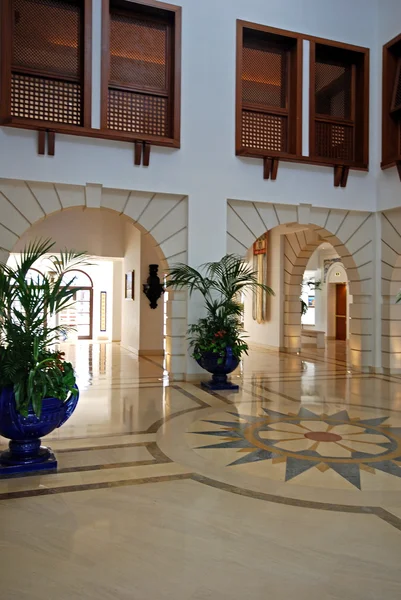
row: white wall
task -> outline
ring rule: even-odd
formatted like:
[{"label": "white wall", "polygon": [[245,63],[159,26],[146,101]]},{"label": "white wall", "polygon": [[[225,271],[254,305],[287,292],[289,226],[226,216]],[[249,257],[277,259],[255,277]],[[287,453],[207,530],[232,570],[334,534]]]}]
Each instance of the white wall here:
[{"label": "white wall", "polygon": [[[369,173],[351,171],[346,189],[333,188],[333,169],[281,162],[276,183],[262,180],[262,160],[237,158],[234,152],[236,18],[369,47],[376,53],[375,25],[377,0],[347,0],[246,0],[180,0],[183,10],[182,115],[182,146],[179,151],[152,147],[150,168],[133,167],[133,144],[56,134],[56,156],[37,156],[37,132],[0,128],[0,145],[8,150],[3,154],[0,166],[0,177],[78,184],[99,183],[109,187],[189,194],[189,261],[194,265],[222,256],[225,252],[226,198],[233,198],[298,204],[302,202],[317,205],[370,210],[376,206],[375,176],[379,158],[373,142],[378,138],[379,115],[375,96],[371,103],[371,169]],[[372,61],[371,84],[378,88],[378,61]],[[94,24],[94,38],[98,39],[100,19],[96,18]],[[97,0],[94,4],[96,12],[100,7],[101,1]],[[204,244],[205,231],[209,235],[208,244]],[[98,62],[99,48],[94,57],[94,63]],[[97,74],[94,89],[98,89]]]},{"label": "white wall", "polygon": [[122,325],[122,313],[123,291],[123,260],[117,260],[113,262],[113,303],[112,326],[112,341],[117,342],[121,341]]},{"label": "white wall", "polygon": [[125,235],[124,239],[125,247],[125,253],[123,263],[123,276],[122,285],[124,290],[125,282],[125,274],[135,270],[135,280],[133,285],[134,293],[134,300],[125,298],[123,293],[122,308],[122,326],[121,345],[133,352],[139,353],[140,337],[140,282],[141,260],[140,256],[141,242],[141,232],[131,224],[125,223]]},{"label": "white wall", "polygon": [[[156,309],[151,309],[142,287],[148,276],[149,264],[159,264],[160,260],[152,236],[143,234],[130,223],[125,223],[125,231],[124,244],[125,248],[123,264],[122,285],[123,291],[125,284],[125,273],[135,270],[135,300],[125,299],[123,292],[122,309],[121,344],[128,349],[136,353],[145,354],[162,354],[164,341],[163,324],[164,309],[162,297]],[[161,268],[160,273],[161,279],[163,279],[163,271]]]},{"label": "white wall", "polygon": [[[156,309],[151,309],[148,300],[142,290],[142,284],[146,282],[149,274],[149,264],[160,264],[159,256],[155,248],[154,241],[152,237],[148,235],[141,235],[141,249],[140,302],[141,302],[140,315],[141,320],[140,327],[140,349],[142,354],[154,355],[163,354],[164,336],[163,332],[164,324],[164,306],[163,295],[159,301]],[[164,272],[160,266],[159,271],[159,275],[162,285]]]},{"label": "white wall", "polygon": [[[283,237],[278,231],[273,229],[269,235],[268,269],[268,279],[267,284],[275,291],[275,296],[268,297],[269,308],[267,314],[267,321],[263,323],[259,324],[253,319],[252,308],[252,294],[248,294],[245,298],[244,303],[244,327],[249,337],[247,341],[253,345],[268,348],[275,348],[279,349],[283,344],[282,315],[283,317]],[[252,250],[248,254],[248,260],[253,268],[253,261]]]},{"label": "white wall", "polygon": [[55,243],[53,250],[57,252],[66,248],[81,251],[85,251],[94,256],[111,257],[122,257],[124,253],[124,231],[123,226],[127,219],[112,211],[78,207],[60,211],[55,213],[36,223],[21,236],[13,249],[14,252],[20,252],[30,240],[41,238],[51,238]]}]

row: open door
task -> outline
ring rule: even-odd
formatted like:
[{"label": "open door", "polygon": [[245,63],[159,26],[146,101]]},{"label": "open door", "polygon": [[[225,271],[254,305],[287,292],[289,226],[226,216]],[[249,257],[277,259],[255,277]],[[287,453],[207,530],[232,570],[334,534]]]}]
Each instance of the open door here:
[{"label": "open door", "polygon": [[343,283],[339,284],[336,284],[336,318],[335,316],[336,324],[336,340],[346,341],[347,337],[347,285]]}]

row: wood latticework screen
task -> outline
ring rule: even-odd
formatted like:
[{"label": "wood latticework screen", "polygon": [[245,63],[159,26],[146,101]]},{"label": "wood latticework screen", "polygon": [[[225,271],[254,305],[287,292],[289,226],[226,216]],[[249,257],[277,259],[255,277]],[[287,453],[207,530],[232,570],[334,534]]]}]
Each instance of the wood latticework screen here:
[{"label": "wood latticework screen", "polygon": [[110,61],[108,94],[107,125],[109,129],[130,133],[166,137],[170,136],[170,105],[171,51],[172,29],[171,24],[161,19],[153,18],[125,10],[112,9],[110,15]]},{"label": "wood latticework screen", "polygon": [[245,30],[242,51],[242,101],[241,124],[241,144],[243,148],[264,151],[267,155],[271,152],[288,152],[288,99],[289,77],[289,54],[288,49],[265,36],[256,35],[250,30]]},{"label": "wood latticework screen", "polygon": [[395,76],[394,81],[392,104],[391,111],[401,111],[401,57],[399,57],[397,61],[397,67]]},{"label": "wood latticework screen", "polygon": [[71,125],[82,125],[82,51],[81,44],[83,21],[83,4],[66,0],[14,0],[13,5],[14,16],[13,31],[11,88],[11,115],[18,118],[39,120]]},{"label": "wood latticework screen", "polygon": [[368,164],[369,148],[369,49],[352,47],[336,42],[331,43],[316,42],[312,40],[310,44],[311,58],[310,81],[311,88],[310,103],[310,157],[329,164],[367,169]]},{"label": "wood latticework screen", "polygon": [[399,35],[383,47],[383,92],[382,107],[383,115],[382,146],[382,166],[385,167],[398,162],[401,160],[401,35]]},{"label": "wood latticework screen", "polygon": [[353,68],[351,64],[334,64],[333,62],[317,59],[315,63],[315,156],[339,160],[354,161],[354,122],[353,107],[354,103],[353,92]]}]

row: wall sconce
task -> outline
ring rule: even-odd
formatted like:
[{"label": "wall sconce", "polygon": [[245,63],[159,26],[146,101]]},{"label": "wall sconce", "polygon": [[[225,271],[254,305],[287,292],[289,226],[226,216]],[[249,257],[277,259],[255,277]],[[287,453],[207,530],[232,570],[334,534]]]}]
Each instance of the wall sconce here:
[{"label": "wall sconce", "polygon": [[160,279],[158,275],[158,268],[159,268],[157,264],[149,264],[149,276],[147,279],[147,283],[143,284],[143,291],[146,296],[150,302],[150,306],[152,309],[156,309],[158,305],[157,302],[165,291],[163,287],[160,282]]}]

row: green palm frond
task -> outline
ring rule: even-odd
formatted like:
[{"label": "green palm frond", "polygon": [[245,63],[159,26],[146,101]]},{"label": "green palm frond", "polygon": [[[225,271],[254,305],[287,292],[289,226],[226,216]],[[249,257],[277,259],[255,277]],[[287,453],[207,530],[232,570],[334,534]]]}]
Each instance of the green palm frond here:
[{"label": "green palm frond", "polygon": [[52,255],[47,258],[49,262],[53,271],[58,275],[63,275],[67,273],[72,270],[85,266],[91,266],[90,258],[86,252],[79,252],[72,250],[66,250],[61,251],[59,255]]},{"label": "green palm frond", "polygon": [[[40,414],[42,399],[50,394],[58,394],[54,397],[64,400],[69,393],[74,393],[75,378],[71,364],[59,358],[54,346],[66,331],[64,326],[50,327],[47,322],[49,317],[74,304],[74,297],[79,287],[71,287],[76,279],[71,270],[91,264],[86,253],[66,250],[59,255],[48,255],[54,244],[51,240],[36,240],[27,244],[18,258],[15,266],[0,264],[0,385],[13,385],[18,409],[22,414],[27,414],[28,407],[32,406],[37,414]],[[27,274],[38,261],[48,258],[50,271],[32,278]]]},{"label": "green palm frond", "polygon": [[193,348],[195,358],[200,352],[211,351],[219,354],[220,359],[225,347],[230,346],[237,357],[249,348],[244,340],[241,323],[243,307],[240,301],[242,294],[259,289],[270,295],[274,295],[273,290],[265,284],[259,283],[257,272],[239,256],[232,254],[228,254],[219,261],[206,263],[197,270],[187,265],[180,263],[171,268],[168,273],[167,286],[177,289],[187,289],[190,295],[198,291],[204,299],[207,317],[199,319],[197,323],[190,326],[189,330],[190,344]]}]

